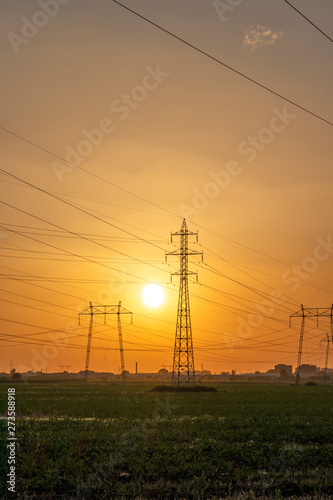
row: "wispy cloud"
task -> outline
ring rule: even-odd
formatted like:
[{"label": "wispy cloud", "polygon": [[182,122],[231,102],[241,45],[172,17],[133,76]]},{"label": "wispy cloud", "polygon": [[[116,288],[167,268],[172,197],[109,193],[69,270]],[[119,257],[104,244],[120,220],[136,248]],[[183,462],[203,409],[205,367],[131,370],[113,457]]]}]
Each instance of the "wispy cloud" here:
[{"label": "wispy cloud", "polygon": [[284,31],[280,30],[275,32],[265,27],[260,25],[255,25],[257,26],[253,27],[246,32],[245,33],[243,43],[248,48],[255,49],[262,46],[273,45],[276,41],[282,37]]}]

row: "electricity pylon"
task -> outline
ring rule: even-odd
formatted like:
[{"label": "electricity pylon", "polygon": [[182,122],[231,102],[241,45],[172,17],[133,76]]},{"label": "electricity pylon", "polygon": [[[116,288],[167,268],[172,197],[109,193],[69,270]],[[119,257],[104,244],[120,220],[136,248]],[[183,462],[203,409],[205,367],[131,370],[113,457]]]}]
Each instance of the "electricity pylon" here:
[{"label": "electricity pylon", "polygon": [[[333,305],[329,308],[305,308],[301,304],[301,309],[289,317],[289,323],[291,327],[291,318],[296,317],[302,317],[301,325],[300,338],[299,342],[298,359],[296,373],[296,385],[299,385],[302,354],[302,350],[304,337],[305,322],[305,318],[317,318],[317,325],[318,327],[319,317],[330,317],[330,329],[331,339],[333,343]],[[329,338],[328,335],[328,340],[326,358],[326,367],[328,360]],[[327,368],[325,368],[326,374],[327,372]]]},{"label": "electricity pylon", "polygon": [[117,311],[118,325],[119,345],[120,350],[121,370],[122,380],[124,384],[125,382],[125,366],[123,348],[122,336],[121,323],[120,314],[122,313],[121,310],[121,301],[119,301]]},{"label": "electricity pylon", "polygon": [[71,365],[59,365],[59,368],[60,366],[62,372],[64,373],[64,368],[67,368],[66,372],[67,370],[67,373],[70,366],[71,368]]},{"label": "electricity pylon", "polygon": [[119,301],[118,305],[99,305],[93,306],[91,302],[89,304],[89,308],[85,309],[85,310],[78,314],[79,322],[80,325],[80,315],[90,315],[90,320],[89,325],[87,346],[85,368],[85,383],[88,379],[89,363],[91,344],[92,331],[93,327],[93,315],[104,315],[104,324],[106,324],[106,315],[111,314],[118,314],[118,328],[119,342],[121,365],[121,373],[123,382],[125,382],[125,366],[123,348],[121,325],[120,316],[122,314],[131,314],[131,325],[132,323],[132,312],[129,311],[121,306],[121,301]]},{"label": "electricity pylon", "polygon": [[189,275],[197,275],[197,273],[188,270],[188,257],[191,255],[203,255],[202,252],[198,252],[193,250],[189,250],[188,245],[189,236],[196,236],[196,241],[198,241],[198,232],[190,232],[187,228],[186,220],[184,218],[180,231],[171,234],[171,243],[173,236],[180,236],[180,248],[174,251],[167,252],[165,257],[175,255],[180,256],[180,270],[172,274],[180,276],[179,294],[174,352],[172,376],[172,384],[179,387],[182,384],[195,385],[195,374],[193,348],[189,295],[188,280]]},{"label": "electricity pylon", "polygon": [[88,379],[89,363],[90,353],[93,324],[94,306],[93,308],[92,302],[89,302],[89,308],[85,309],[85,310],[78,314],[78,318],[79,324],[80,326],[80,316],[89,314],[90,316],[88,335],[87,348],[86,352],[85,373],[85,381],[86,383]]},{"label": "electricity pylon", "polygon": [[325,384],[327,383],[328,373],[328,360],[329,356],[330,338],[328,332],[326,335],[326,339],[323,339],[327,341],[326,353],[325,360],[325,379],[324,377]]}]

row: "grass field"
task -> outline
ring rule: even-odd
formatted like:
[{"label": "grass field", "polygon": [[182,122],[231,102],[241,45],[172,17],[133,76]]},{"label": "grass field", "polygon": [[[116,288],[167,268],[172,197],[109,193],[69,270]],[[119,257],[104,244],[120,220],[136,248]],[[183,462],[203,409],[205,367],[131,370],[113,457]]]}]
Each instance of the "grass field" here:
[{"label": "grass field", "polygon": [[[86,384],[80,383],[1,383],[1,390],[4,395],[1,411],[4,417],[7,388],[14,386],[16,390],[17,434],[18,439],[16,468],[17,472],[16,498],[58,499],[138,499],[299,498],[333,498],[333,386],[295,386],[272,384],[215,383],[218,393],[150,393],[153,384],[141,383],[126,386],[97,383]],[[2,470],[1,497],[6,498],[5,475]],[[6,421],[2,419],[2,442],[5,443]]]}]

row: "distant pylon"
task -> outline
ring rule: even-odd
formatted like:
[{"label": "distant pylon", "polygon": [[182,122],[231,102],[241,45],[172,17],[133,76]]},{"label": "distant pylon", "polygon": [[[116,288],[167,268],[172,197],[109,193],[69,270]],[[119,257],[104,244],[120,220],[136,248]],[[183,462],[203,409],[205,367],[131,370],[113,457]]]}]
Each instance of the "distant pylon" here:
[{"label": "distant pylon", "polygon": [[[332,343],[333,343],[333,305],[329,308],[305,308],[301,304],[301,309],[289,317],[289,324],[291,327],[291,319],[294,317],[300,317],[302,318],[299,344],[298,357],[296,372],[296,385],[299,385],[301,368],[302,355],[303,343],[305,328],[305,318],[317,318],[317,327],[318,323],[319,317],[330,317],[330,332]],[[327,338],[328,342],[327,345],[325,374],[326,372],[325,382],[327,378],[327,365],[328,361],[329,341],[329,334],[327,334]]]},{"label": "distant pylon", "polygon": [[61,367],[61,372],[65,373],[64,372],[64,368],[67,368],[66,372],[67,370],[67,373],[70,366],[71,368],[71,365],[59,365],[60,369]]},{"label": "distant pylon", "polygon": [[175,255],[180,256],[180,270],[172,274],[180,276],[179,294],[176,330],[173,361],[172,380],[173,385],[178,386],[182,384],[195,385],[195,374],[193,348],[190,308],[188,281],[188,276],[198,274],[188,270],[188,255],[202,255],[202,252],[193,251],[188,249],[188,242],[189,236],[195,235],[198,242],[198,232],[190,232],[187,228],[186,220],[184,218],[180,231],[171,234],[171,243],[173,236],[180,236],[180,248],[174,251],[167,252],[166,256]]},{"label": "distant pylon", "polygon": [[93,325],[93,315],[104,315],[104,324],[106,324],[106,315],[111,314],[118,314],[118,325],[119,343],[121,363],[121,374],[123,382],[125,382],[125,368],[123,348],[121,325],[120,316],[122,314],[131,314],[131,323],[132,321],[132,312],[129,311],[121,306],[121,301],[119,301],[118,305],[94,305],[90,302],[88,308],[78,314],[79,324],[81,315],[90,315],[90,319],[89,326],[87,348],[86,354],[85,371],[85,381],[87,382],[88,378],[89,368],[89,362],[91,346],[91,341]]},{"label": "distant pylon", "polygon": [[88,379],[89,365],[90,353],[91,345],[91,341],[93,325],[93,321],[94,309],[92,303],[93,302],[89,302],[89,308],[85,309],[85,310],[78,314],[79,323],[80,325],[80,316],[83,315],[90,315],[89,328],[88,333],[87,348],[86,352],[85,371],[85,381],[86,383]]},{"label": "distant pylon", "polygon": [[118,306],[117,312],[118,322],[118,328],[119,342],[120,354],[121,366],[121,370],[122,382],[125,383],[125,366],[123,348],[122,334],[121,323],[120,315],[121,313],[121,301],[119,301]]},{"label": "distant pylon", "polygon": [[325,379],[325,384],[327,383],[328,373],[328,359],[329,355],[330,339],[329,334],[327,334],[326,341],[327,339],[327,344],[325,360],[325,376],[324,381]]}]

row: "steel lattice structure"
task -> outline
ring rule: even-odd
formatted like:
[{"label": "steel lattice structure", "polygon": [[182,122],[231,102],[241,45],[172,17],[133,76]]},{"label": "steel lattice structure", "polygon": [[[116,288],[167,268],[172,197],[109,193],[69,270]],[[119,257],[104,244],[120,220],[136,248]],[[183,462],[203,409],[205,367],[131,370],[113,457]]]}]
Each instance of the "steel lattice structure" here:
[{"label": "steel lattice structure", "polygon": [[[330,333],[332,342],[333,344],[333,305],[329,308],[306,308],[301,305],[301,309],[289,317],[289,323],[291,327],[291,319],[294,317],[302,317],[299,344],[297,367],[296,372],[296,385],[299,385],[303,345],[305,325],[305,318],[317,318],[317,327],[318,325],[319,317],[330,317]],[[327,379],[328,357],[329,352],[329,348],[330,338],[328,333],[327,335],[327,345],[325,365],[325,382]]]},{"label": "steel lattice structure", "polygon": [[118,305],[93,305],[92,302],[89,302],[89,307],[77,315],[79,319],[79,325],[81,315],[90,315],[89,327],[88,336],[86,356],[85,369],[85,381],[87,382],[88,378],[89,368],[89,364],[91,345],[91,341],[93,325],[93,315],[104,315],[104,324],[106,324],[106,315],[111,314],[117,314],[118,320],[119,347],[120,349],[121,373],[123,382],[125,382],[125,366],[123,348],[120,314],[131,314],[131,323],[132,321],[132,312],[129,311],[121,306],[121,301],[119,301]]},{"label": "steel lattice structure", "polygon": [[188,275],[197,275],[197,273],[188,270],[188,257],[191,255],[201,255],[203,253],[188,249],[188,244],[189,236],[195,236],[198,242],[198,232],[192,232],[188,230],[186,222],[184,218],[180,231],[171,234],[171,243],[174,236],[180,237],[180,248],[174,251],[167,252],[166,256],[176,255],[180,257],[180,270],[172,274],[180,276],[179,294],[174,352],[172,376],[172,381],[173,385],[179,386],[183,384],[195,385],[195,374],[193,348],[190,307],[188,280]]}]

